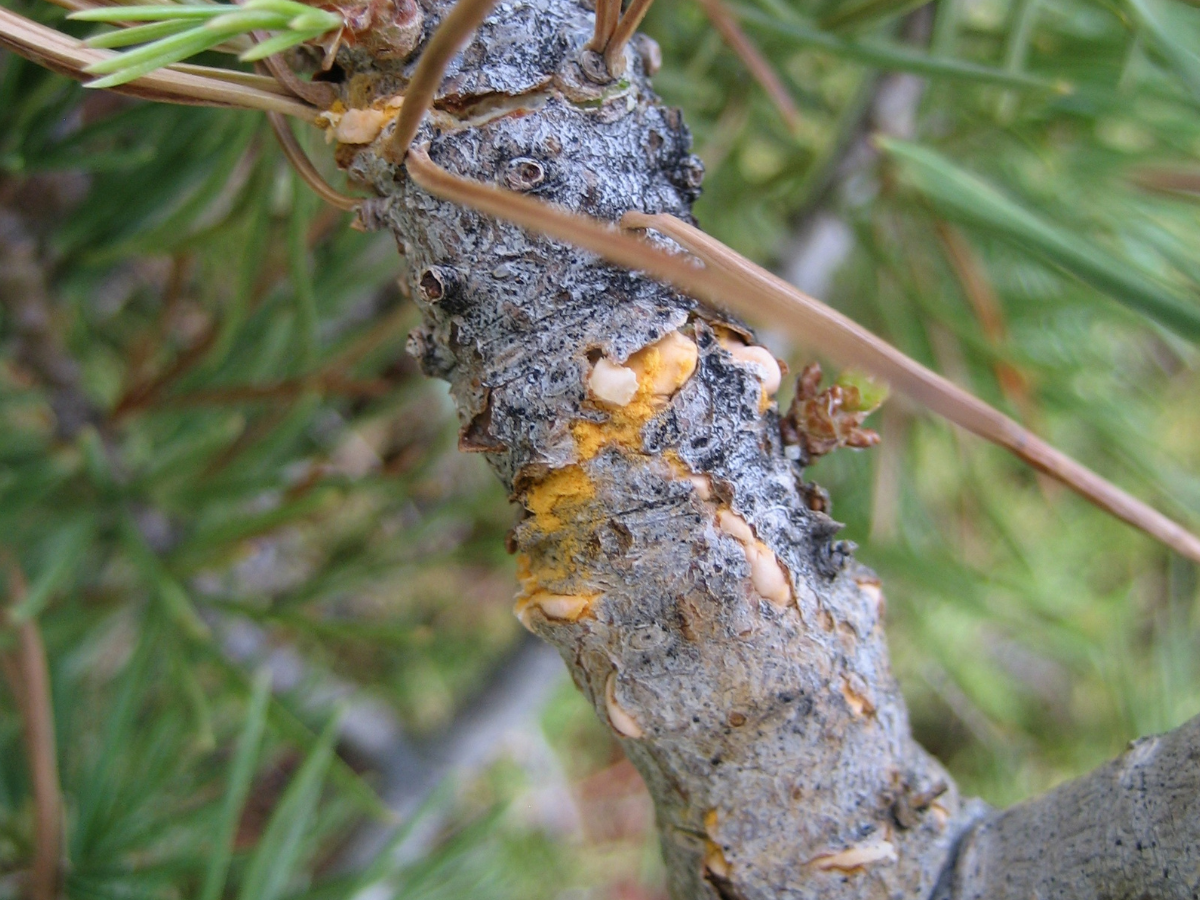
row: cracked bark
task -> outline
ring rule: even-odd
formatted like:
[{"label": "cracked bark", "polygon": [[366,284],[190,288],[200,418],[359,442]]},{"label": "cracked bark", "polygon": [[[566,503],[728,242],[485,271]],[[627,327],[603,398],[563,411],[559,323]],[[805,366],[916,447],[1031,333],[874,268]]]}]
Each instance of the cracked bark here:
[{"label": "cracked bark", "polygon": [[[482,453],[529,515],[511,536],[523,576],[517,607],[524,624],[559,649],[578,687],[619,736],[654,797],[672,894],[677,898],[928,897],[1031,896],[1029,882],[1014,881],[1009,862],[1023,860],[1022,835],[1044,840],[1067,829],[1086,844],[1083,819],[1107,814],[1083,801],[1126,784],[1103,773],[1001,815],[960,797],[950,777],[911,738],[904,704],[888,667],[879,581],[833,538],[840,526],[810,507],[800,469],[785,456],[771,394],[776,376],[747,331],[660,284],[601,263],[591,255],[433,198],[386,158],[387,128],[371,143],[339,144],[338,161],[378,195],[360,213],[366,226],[391,229],[403,250],[424,319],[409,345],[427,373],[448,380],[460,415],[462,449]],[[526,0],[499,6],[449,68],[432,110],[417,135],[435,162],[457,174],[526,193],[611,222],[629,210],[689,217],[702,172],[679,112],[663,107],[650,89],[647,70],[656,53],[644,37],[632,43],[624,77],[613,84],[592,83],[579,64],[593,30],[591,10],[566,0]],[[344,48],[339,57],[341,99],[347,108],[386,110],[411,75],[418,50],[402,60]],[[1133,896],[1101,887],[1086,889],[1100,850],[1059,859],[1060,876],[1035,896]],[[1197,880],[1195,857],[1183,854],[1175,881],[1151,896],[1190,896]],[[1185,768],[1176,742],[1151,755],[1139,772]],[[427,3],[422,44],[446,13],[446,4]],[[1195,843],[1200,824],[1191,806],[1178,833]],[[1161,819],[1131,813],[1130,829]]]}]

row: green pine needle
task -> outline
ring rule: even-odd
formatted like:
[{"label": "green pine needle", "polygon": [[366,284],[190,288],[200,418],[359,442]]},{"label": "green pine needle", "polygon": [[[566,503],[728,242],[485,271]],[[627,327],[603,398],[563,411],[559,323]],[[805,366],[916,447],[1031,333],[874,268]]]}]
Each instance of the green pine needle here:
[{"label": "green pine needle", "polygon": [[126,21],[147,21],[210,18],[221,13],[222,7],[215,5],[192,6],[182,5],[115,6],[90,9],[70,13],[67,18],[80,21],[92,21],[116,24]]},{"label": "green pine needle", "polygon": [[191,27],[191,22],[187,20],[170,20],[123,28],[101,34],[88,39],[85,43],[90,47],[95,48],[111,49],[145,43],[176,34]]},{"label": "green pine needle", "polygon": [[72,13],[72,19],[109,23],[144,22],[148,24],[125,27],[93,37],[87,43],[91,47],[110,48],[142,44],[137,48],[97,62],[85,69],[90,74],[105,76],[86,84],[92,88],[110,88],[134,80],[158,69],[197,55],[255,31],[275,32],[271,37],[243,53],[240,58],[248,62],[261,59],[339,28],[342,23],[340,15],[290,0],[250,0],[241,6],[225,4],[106,7]]}]

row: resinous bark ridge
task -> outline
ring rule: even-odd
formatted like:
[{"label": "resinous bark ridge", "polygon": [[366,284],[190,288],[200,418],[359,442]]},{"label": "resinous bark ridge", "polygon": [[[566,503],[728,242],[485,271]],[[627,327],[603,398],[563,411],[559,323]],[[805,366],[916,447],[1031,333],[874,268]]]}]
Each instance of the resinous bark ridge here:
[{"label": "resinous bark ridge", "polygon": [[[387,129],[373,145],[339,150],[352,172],[380,195],[365,218],[394,232],[406,257],[424,321],[410,345],[429,373],[448,379],[461,417],[463,449],[482,451],[530,515],[513,534],[523,576],[518,608],[524,623],[560,649],[578,685],[619,735],[654,796],[673,897],[684,898],[918,897],[930,894],[966,816],[946,775],[910,738],[905,709],[888,669],[878,582],[869,572],[830,549],[831,522],[805,504],[796,466],[785,458],[761,371],[734,356],[740,333],[669,288],[601,263],[591,255],[431,197],[383,158]],[[640,57],[632,50],[623,82],[597,87],[581,77],[577,58],[591,34],[591,10],[555,0],[500,5],[451,68],[433,114],[416,137],[437,164],[459,175],[530,194],[614,222],[629,209],[689,218],[701,174],[681,118],[651,92]],[[361,97],[401,89],[413,62],[380,63],[347,52],[339,62]],[[638,393],[626,406],[601,401],[589,388],[589,375],[600,358],[639,372]],[[427,31],[446,13],[440,5],[426,10]]]}]

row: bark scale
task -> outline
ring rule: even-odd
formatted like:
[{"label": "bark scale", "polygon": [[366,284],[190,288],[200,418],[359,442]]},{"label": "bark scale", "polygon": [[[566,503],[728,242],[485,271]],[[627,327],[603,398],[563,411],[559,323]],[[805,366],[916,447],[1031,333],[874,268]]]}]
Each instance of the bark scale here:
[{"label": "bark scale", "polygon": [[[617,733],[654,797],[672,897],[749,900],[952,896],[985,896],[991,886],[987,867],[1007,859],[1008,827],[977,802],[965,803],[942,768],[912,740],[904,704],[888,667],[879,581],[834,538],[839,526],[811,506],[800,468],[785,455],[772,396],[779,372],[748,330],[660,284],[602,263],[588,254],[439,200],[420,189],[386,157],[387,119],[413,70],[420,46],[409,58],[388,60],[351,47],[339,53],[342,102],[352,112],[334,125],[341,164],[379,195],[361,211],[365,225],[391,229],[402,248],[424,321],[409,343],[427,373],[448,380],[462,421],[461,448],[482,453],[528,515],[511,536],[523,579],[516,609],[524,624],[559,649],[580,689]],[[435,162],[457,174],[534,195],[610,222],[631,210],[689,217],[703,174],[679,112],[663,106],[648,85],[657,51],[645,37],[632,41],[622,79],[599,84],[585,49],[593,31],[592,11],[572,0],[517,0],[499,5],[451,67],[418,138]],[[449,6],[429,0],[422,46]],[[961,851],[959,839],[981,821]]]}]

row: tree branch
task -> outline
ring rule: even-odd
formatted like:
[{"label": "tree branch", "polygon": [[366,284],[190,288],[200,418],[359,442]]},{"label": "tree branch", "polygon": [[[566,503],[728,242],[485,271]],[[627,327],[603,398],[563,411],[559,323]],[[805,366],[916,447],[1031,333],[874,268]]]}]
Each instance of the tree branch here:
[{"label": "tree branch", "polygon": [[[1054,477],[1105,511],[1146,532],[1187,558],[1200,561],[1200,537],[1106,480],[948,380],[911,359],[848,318],[798,290],[682,220],[669,215],[630,212],[621,220],[628,228],[652,228],[674,239],[706,263],[701,271],[660,250],[613,232],[602,223],[554,208],[542,202],[452,175],[432,164],[423,150],[412,152],[407,169],[422,188],[542,233],[571,241],[615,263],[646,272],[716,306],[750,317],[768,316],[798,340],[814,346],[844,364],[864,367],[925,407],[965,429],[1012,452],[1034,468]],[[753,286],[758,293],[748,296],[746,286]]]},{"label": "tree branch", "polygon": [[1095,771],[1026,802],[981,820],[963,839],[956,862],[943,879],[932,900],[1026,900],[1030,898],[1155,898],[1159,900],[1192,900],[1200,891],[1200,719],[1199,715],[1170,733],[1134,741],[1124,755]]},{"label": "tree branch", "polygon": [[[457,82],[454,105],[436,125],[419,124],[403,167],[384,140],[339,151],[350,172],[381,195],[360,211],[364,226],[390,228],[410,261],[411,289],[425,320],[409,341],[424,370],[448,380],[462,421],[461,447],[482,453],[529,515],[511,535],[521,575],[516,614],[527,627],[558,648],[577,685],[622,743],[653,795],[672,895],[683,900],[928,897],[953,859],[960,836],[987,813],[981,804],[964,801],[942,768],[914,743],[882,638],[882,587],[834,536],[840,526],[808,506],[799,471],[784,455],[773,398],[780,381],[777,361],[719,307],[771,320],[833,355],[872,369],[926,405],[1058,474],[1197,557],[1200,541],[1048,448],[1004,417],[687,224],[701,174],[680,119],[660,106],[636,61],[628,80],[599,93],[576,79],[580,50],[594,35],[594,18],[571,5],[544,1],[486,19],[463,54],[479,67]],[[397,75],[377,60],[363,67],[344,54],[347,81],[393,83]],[[649,231],[642,241],[612,228],[621,218]]]}]

